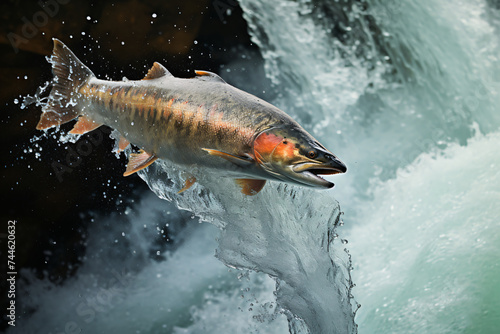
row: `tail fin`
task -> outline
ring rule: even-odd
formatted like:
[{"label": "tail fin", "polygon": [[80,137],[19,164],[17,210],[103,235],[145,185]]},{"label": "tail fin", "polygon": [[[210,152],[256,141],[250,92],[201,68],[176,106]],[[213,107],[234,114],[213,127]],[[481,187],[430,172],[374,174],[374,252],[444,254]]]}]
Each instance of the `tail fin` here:
[{"label": "tail fin", "polygon": [[53,87],[50,93],[47,104],[42,109],[42,114],[39,122],[36,128],[40,130],[46,129],[63,124],[72,120],[79,115],[79,111],[75,108],[76,104],[76,94],[79,88],[87,82],[89,78],[95,76],[73,53],[70,49],[59,40],[54,38],[54,44],[53,53],[50,59],[54,76]]}]

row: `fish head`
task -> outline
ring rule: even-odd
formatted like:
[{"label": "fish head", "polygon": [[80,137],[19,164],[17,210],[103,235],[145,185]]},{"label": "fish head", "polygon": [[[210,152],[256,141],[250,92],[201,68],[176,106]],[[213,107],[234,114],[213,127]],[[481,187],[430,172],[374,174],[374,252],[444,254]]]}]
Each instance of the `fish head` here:
[{"label": "fish head", "polygon": [[304,186],[324,188],[331,188],[335,185],[319,175],[328,175],[341,173],[345,173],[347,169],[344,163],[340,161],[337,157],[323,146],[304,130],[300,128],[293,129],[277,128],[272,128],[259,133],[256,137],[253,144],[253,153],[258,164],[267,172],[273,176],[285,182],[290,182]]}]

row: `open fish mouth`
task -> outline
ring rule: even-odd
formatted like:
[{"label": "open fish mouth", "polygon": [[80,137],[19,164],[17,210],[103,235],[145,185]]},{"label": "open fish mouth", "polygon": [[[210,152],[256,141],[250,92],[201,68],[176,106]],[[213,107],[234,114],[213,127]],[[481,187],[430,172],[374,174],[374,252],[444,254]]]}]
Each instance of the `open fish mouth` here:
[{"label": "open fish mouth", "polygon": [[343,173],[345,172],[335,168],[314,168],[306,170],[306,172],[309,172],[319,177],[319,175],[330,175]]},{"label": "open fish mouth", "polygon": [[328,163],[327,165],[314,163],[303,163],[292,167],[292,171],[294,172],[292,177],[295,181],[307,186],[316,187],[332,188],[335,184],[323,178],[322,175],[330,175],[343,173],[347,170],[344,164],[337,160],[335,163]]},{"label": "open fish mouth", "polygon": [[332,188],[335,184],[323,178],[321,175],[330,175],[342,173],[341,171],[334,169],[321,169],[315,168],[313,169],[309,169],[299,173],[303,174],[305,176],[306,180],[310,180],[315,185],[322,186],[326,188]]}]

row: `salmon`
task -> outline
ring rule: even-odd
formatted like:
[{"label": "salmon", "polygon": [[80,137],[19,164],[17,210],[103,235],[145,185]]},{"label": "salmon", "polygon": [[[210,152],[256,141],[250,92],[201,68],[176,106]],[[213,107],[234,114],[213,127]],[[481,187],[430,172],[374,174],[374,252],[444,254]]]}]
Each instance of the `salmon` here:
[{"label": "salmon", "polygon": [[[158,159],[165,159],[187,168],[194,165],[219,170],[222,175],[234,178],[244,194],[255,195],[263,188],[267,180],[272,180],[319,188],[330,188],[335,185],[319,175],[346,173],[346,166],[288,115],[273,105],[228,84],[219,75],[206,71],[195,71],[196,76],[188,79],[175,77],[157,61],[142,80],[112,81],[98,79],[60,40],[54,39],[54,49],[50,60],[54,77],[48,101],[43,107],[37,129],[44,130],[78,119],[70,133],[75,134],[84,134],[104,125],[116,130],[120,133],[118,149],[123,150],[131,144],[140,150],[130,155],[124,176],[128,176],[150,165]],[[185,191],[197,181],[194,177],[189,177],[180,192]]]}]

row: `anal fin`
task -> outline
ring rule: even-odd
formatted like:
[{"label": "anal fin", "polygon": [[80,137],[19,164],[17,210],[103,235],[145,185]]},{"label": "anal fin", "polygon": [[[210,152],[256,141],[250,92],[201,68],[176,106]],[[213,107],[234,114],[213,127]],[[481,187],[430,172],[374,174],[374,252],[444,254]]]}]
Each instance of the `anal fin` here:
[{"label": "anal fin", "polygon": [[72,120],[78,116],[77,111],[64,109],[59,106],[60,105],[51,100],[49,100],[48,105],[44,107],[39,121],[36,127],[37,130],[45,130],[63,124]]},{"label": "anal fin", "polygon": [[235,179],[236,184],[241,187],[241,192],[246,195],[251,196],[255,195],[261,191],[264,186],[266,182],[266,180],[254,179]]},{"label": "anal fin", "polygon": [[187,190],[193,185],[196,183],[196,178],[193,176],[189,176],[185,181],[184,187],[177,192],[179,194]]},{"label": "anal fin", "polygon": [[157,160],[157,158],[154,154],[150,154],[141,149],[139,153],[131,153],[130,156],[125,173],[124,172],[123,176],[128,176],[142,169],[147,167]]},{"label": "anal fin", "polygon": [[77,134],[82,135],[95,129],[104,124],[102,124],[95,122],[85,116],[80,116],[77,122],[71,131],[68,132],[71,134]]},{"label": "anal fin", "polygon": [[118,144],[115,146],[116,148],[115,152],[118,153],[119,153],[125,150],[130,144],[130,143],[125,137],[121,136],[120,137],[118,141]]}]

